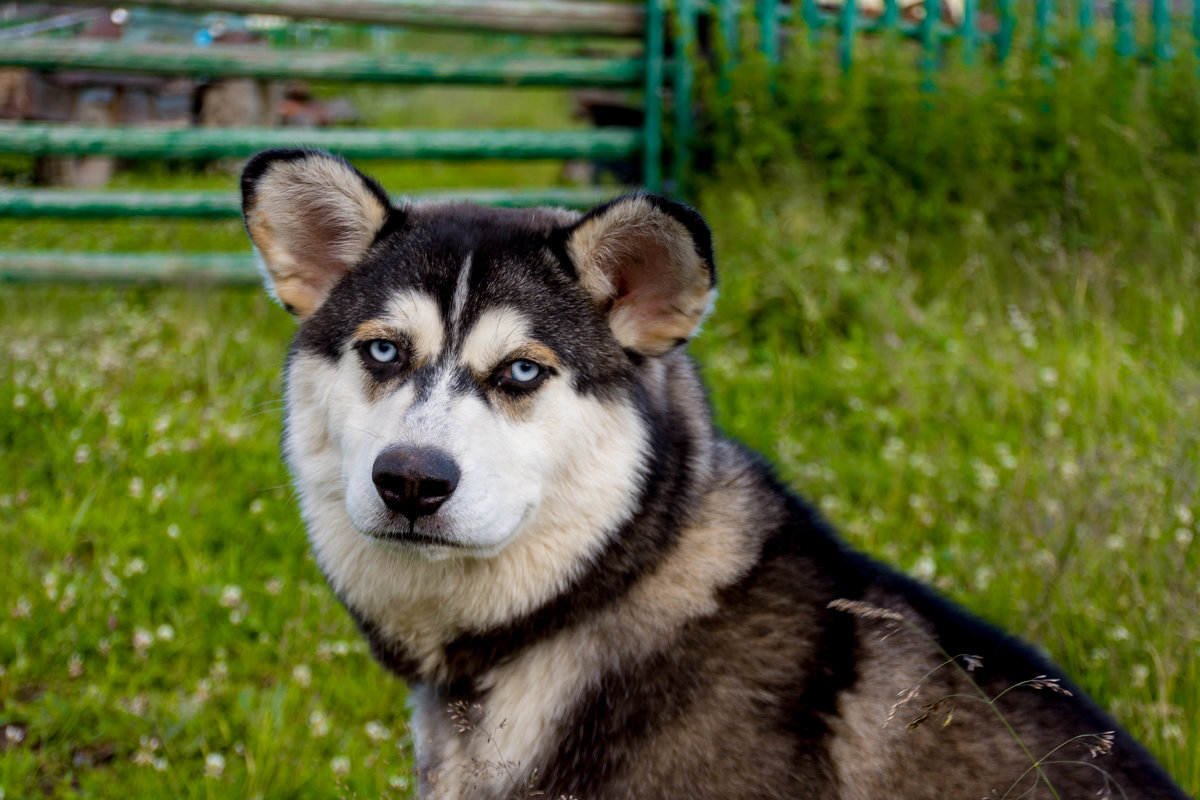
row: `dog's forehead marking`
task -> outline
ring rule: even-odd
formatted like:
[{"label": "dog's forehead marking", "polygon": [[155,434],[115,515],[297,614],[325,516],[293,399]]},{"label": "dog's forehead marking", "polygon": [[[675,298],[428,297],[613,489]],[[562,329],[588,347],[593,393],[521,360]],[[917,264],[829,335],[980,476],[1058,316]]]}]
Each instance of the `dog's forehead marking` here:
[{"label": "dog's forehead marking", "polygon": [[459,270],[452,302],[451,315],[449,324],[453,342],[459,338],[459,328],[469,289],[469,282],[471,271],[473,253],[468,252]]},{"label": "dog's forehead marking", "polygon": [[521,349],[528,349],[532,343],[528,318],[515,309],[506,305],[485,310],[478,318],[464,339],[459,354],[459,361],[478,373],[488,371],[510,354]]},{"label": "dog's forehead marking", "polygon": [[355,330],[355,337],[360,341],[372,338],[389,338],[396,333],[402,333],[408,336],[419,360],[436,360],[443,348],[444,337],[440,311],[435,298],[425,292],[407,291],[393,297],[383,314],[379,317],[364,323]]}]

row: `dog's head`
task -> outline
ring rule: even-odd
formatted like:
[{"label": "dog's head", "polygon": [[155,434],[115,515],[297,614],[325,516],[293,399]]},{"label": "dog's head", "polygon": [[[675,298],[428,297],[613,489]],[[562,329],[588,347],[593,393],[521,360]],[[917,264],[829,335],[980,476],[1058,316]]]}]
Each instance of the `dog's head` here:
[{"label": "dog's head", "polygon": [[699,216],[687,207],[647,194],[626,196],[581,214],[556,209],[510,210],[462,204],[392,205],[382,188],[338,158],[312,151],[268,151],[248,163],[242,181],[245,225],[260,255],[269,289],[301,323],[287,369],[288,418],[285,448],[319,557],[348,520],[359,535],[426,559],[490,557],[537,531],[590,530],[597,540],[632,514],[651,449],[639,375],[669,356],[692,335],[711,303],[714,282],[709,231]]}]

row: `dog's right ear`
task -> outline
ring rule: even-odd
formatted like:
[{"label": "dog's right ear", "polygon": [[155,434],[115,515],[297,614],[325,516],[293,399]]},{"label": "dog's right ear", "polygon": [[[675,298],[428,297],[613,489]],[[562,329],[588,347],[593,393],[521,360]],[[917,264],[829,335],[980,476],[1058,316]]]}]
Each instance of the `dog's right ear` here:
[{"label": "dog's right ear", "polygon": [[246,165],[241,178],[244,223],[264,265],[268,287],[288,311],[302,321],[319,308],[337,282],[359,263],[394,209],[382,188],[341,159],[322,152],[306,150],[267,150],[253,157]]}]

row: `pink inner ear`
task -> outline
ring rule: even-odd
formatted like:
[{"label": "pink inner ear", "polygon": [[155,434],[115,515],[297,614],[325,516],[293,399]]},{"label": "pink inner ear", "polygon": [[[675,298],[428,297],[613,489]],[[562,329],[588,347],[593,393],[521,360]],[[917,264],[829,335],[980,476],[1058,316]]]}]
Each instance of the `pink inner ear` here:
[{"label": "pink inner ear", "polygon": [[627,257],[616,267],[613,282],[616,290],[615,297],[611,304],[613,308],[624,306],[637,308],[640,316],[649,316],[670,309],[670,299],[683,288],[679,275],[675,274],[678,265],[671,264],[666,250],[650,237],[644,237],[635,243],[642,249],[634,251],[641,257]]}]

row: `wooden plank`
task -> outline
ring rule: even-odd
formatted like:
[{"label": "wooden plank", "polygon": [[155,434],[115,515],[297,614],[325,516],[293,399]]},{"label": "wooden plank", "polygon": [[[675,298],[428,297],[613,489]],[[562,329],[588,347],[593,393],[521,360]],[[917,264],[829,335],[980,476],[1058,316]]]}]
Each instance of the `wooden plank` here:
[{"label": "wooden plank", "polygon": [[7,43],[0,51],[0,64],[41,69],[84,69],[174,75],[242,76],[269,79],[306,79],[395,83],[429,83],[494,85],[581,86],[639,86],[644,76],[644,61],[639,58],[589,58],[501,56],[456,58],[444,56],[397,53],[375,54],[356,52],[300,51],[248,46],[216,46],[204,49],[175,45],[149,44],[131,45],[80,39],[65,40],[31,39]]},{"label": "wooden plank", "polygon": [[386,24],[445,29],[496,31],[540,35],[579,35],[641,37],[644,23],[644,9],[638,4],[587,0],[382,0],[190,0],[147,0],[137,5],[207,13],[220,11],[375,24]]},{"label": "wooden plank", "polygon": [[554,131],[522,130],[474,130],[312,129],[210,128],[170,129],[135,127],[91,127],[71,125],[0,123],[0,152],[16,152],[39,155],[103,155],[144,158],[201,158],[246,157],[262,149],[308,147],[332,151],[353,158],[408,159],[503,159],[630,158],[641,153],[644,138],[639,130],[620,128]]},{"label": "wooden plank", "polygon": [[[240,198],[235,191],[84,191],[33,189],[0,190],[0,216],[19,217],[108,218],[127,217],[235,218],[241,215]],[[495,206],[524,207],[548,205],[575,208],[586,208],[602,202],[627,189],[623,187],[552,187],[543,189],[517,189],[433,190],[393,196],[393,203],[400,204],[406,201],[466,201]]]},{"label": "wooden plank", "polygon": [[82,281],[140,283],[185,282],[252,285],[260,282],[254,256],[246,254],[191,254],[157,253],[109,254],[60,252],[26,252],[0,251],[0,281],[13,282]]}]

